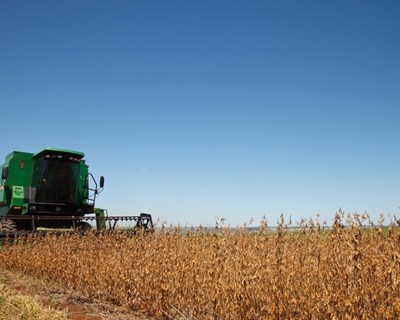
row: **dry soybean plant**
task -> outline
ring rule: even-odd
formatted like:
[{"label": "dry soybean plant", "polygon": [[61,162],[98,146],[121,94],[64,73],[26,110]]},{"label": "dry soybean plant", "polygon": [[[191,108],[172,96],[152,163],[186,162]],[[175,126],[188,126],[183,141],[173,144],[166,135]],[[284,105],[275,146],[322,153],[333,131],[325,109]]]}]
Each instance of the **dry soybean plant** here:
[{"label": "dry soybean plant", "polygon": [[242,229],[219,228],[214,230],[184,230],[177,228],[168,228],[152,233],[139,233],[133,236],[123,232],[55,235],[22,237],[0,249],[0,265],[4,267],[51,279],[81,292],[89,297],[101,299],[160,318],[180,318],[184,315],[196,319],[319,319],[323,318],[340,319],[391,319],[400,318],[400,233],[393,223],[389,227],[375,226],[366,215],[345,215],[341,211],[336,214],[332,229],[327,229],[315,221],[302,221],[294,231],[286,227],[282,218],[277,229],[272,231],[264,226],[258,231],[249,231]]}]

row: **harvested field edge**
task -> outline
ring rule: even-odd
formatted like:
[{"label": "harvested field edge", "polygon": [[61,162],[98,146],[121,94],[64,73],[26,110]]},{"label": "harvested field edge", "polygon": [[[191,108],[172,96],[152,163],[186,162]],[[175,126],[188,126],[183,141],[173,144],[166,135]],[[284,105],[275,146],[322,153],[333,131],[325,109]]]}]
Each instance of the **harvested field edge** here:
[{"label": "harvested field edge", "polygon": [[35,298],[25,294],[21,294],[18,290],[13,289],[4,284],[4,272],[2,272],[0,280],[0,320],[14,320],[18,319],[33,320],[39,319],[44,320],[65,320],[70,319],[66,311],[57,310],[51,307],[38,302]]},{"label": "harvested field edge", "polygon": [[35,277],[20,272],[3,269],[0,273],[0,320],[11,320],[17,319],[34,320],[97,320],[149,320],[140,315],[94,299],[84,297],[81,293],[59,284],[44,277]]}]

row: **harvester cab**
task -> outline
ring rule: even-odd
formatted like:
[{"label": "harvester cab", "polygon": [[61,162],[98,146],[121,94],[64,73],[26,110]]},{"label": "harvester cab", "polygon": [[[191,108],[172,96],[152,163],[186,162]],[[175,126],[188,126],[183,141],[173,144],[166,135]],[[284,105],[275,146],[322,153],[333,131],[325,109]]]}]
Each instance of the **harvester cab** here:
[{"label": "harvester cab", "polygon": [[[106,209],[95,208],[96,196],[104,189],[104,177],[100,177],[99,184],[89,171],[82,152],[63,149],[47,148],[36,154],[14,151],[7,156],[4,163],[1,167],[0,204],[0,231],[7,232],[21,230],[34,230],[38,228],[62,228],[87,229],[92,228],[91,221],[95,221],[97,230],[106,228],[106,220],[118,221],[117,217],[108,217]],[[149,222],[143,222],[141,217],[129,217],[138,224],[152,229],[151,216]]]}]

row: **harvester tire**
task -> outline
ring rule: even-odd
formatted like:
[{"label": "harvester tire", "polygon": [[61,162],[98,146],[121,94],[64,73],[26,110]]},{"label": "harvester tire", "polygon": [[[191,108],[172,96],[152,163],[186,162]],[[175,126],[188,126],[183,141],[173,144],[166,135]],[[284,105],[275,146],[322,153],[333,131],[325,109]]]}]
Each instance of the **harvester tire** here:
[{"label": "harvester tire", "polygon": [[17,227],[15,222],[11,220],[7,219],[1,219],[0,222],[0,232],[9,233],[13,233],[17,231]]},{"label": "harvester tire", "polygon": [[80,221],[76,223],[76,226],[77,230],[82,231],[87,231],[92,229],[92,228],[91,224],[85,221]]}]

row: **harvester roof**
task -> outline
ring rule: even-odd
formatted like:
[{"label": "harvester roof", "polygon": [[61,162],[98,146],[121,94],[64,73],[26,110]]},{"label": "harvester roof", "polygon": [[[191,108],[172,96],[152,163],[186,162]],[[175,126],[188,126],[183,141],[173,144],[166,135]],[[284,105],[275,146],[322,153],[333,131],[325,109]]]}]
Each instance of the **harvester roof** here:
[{"label": "harvester roof", "polygon": [[44,154],[65,154],[72,155],[77,158],[80,159],[81,159],[84,157],[84,153],[77,151],[65,149],[56,148],[48,147],[33,156],[36,158]]}]

